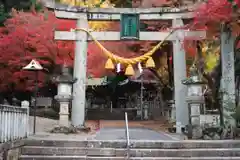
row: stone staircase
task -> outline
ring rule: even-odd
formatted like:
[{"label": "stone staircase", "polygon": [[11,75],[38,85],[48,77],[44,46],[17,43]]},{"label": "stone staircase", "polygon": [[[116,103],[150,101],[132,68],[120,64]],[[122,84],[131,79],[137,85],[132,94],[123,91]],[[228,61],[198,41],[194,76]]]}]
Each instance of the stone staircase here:
[{"label": "stone staircase", "polygon": [[[131,148],[129,151],[130,159],[135,160],[231,160],[240,160],[240,141],[236,140],[227,140],[225,141],[159,141],[133,141]],[[27,140],[25,146],[21,149],[21,153],[20,160],[126,160],[127,158],[126,141],[70,141],[38,140]]]}]

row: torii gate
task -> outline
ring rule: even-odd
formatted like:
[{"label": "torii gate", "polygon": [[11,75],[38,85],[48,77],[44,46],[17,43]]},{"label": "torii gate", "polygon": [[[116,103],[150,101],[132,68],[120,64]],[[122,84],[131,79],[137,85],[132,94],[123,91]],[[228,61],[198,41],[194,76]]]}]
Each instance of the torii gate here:
[{"label": "torii gate", "polygon": [[[91,9],[62,5],[55,5],[55,14],[57,18],[73,19],[77,20],[77,28],[81,28],[88,29],[88,20],[110,20],[121,20],[121,14],[138,14],[140,20],[172,20],[172,27],[174,28],[183,26],[183,19],[188,19],[193,17],[193,12],[188,11],[186,8],[171,8],[167,7],[157,8],[95,8]],[[87,78],[86,75],[86,66],[88,41],[93,40],[83,31],[72,32],[68,31],[55,31],[55,40],[72,40],[76,42],[75,56],[74,61],[74,78],[77,78],[77,82],[73,86],[72,116],[72,126],[83,126],[85,118],[85,94]],[[186,78],[186,65],[185,52],[181,44],[182,40],[187,37],[195,38],[195,40],[204,39],[206,35],[205,31],[194,31],[178,30],[171,35],[167,40],[172,41],[173,43],[173,52],[174,74],[174,92],[176,112],[176,118],[177,126],[177,132],[181,133],[181,127],[188,124],[188,111],[185,100],[186,96],[186,86],[183,85],[181,81]],[[162,41],[168,36],[170,32],[145,32],[140,30],[138,40],[146,41]],[[117,41],[122,39],[120,32],[115,32],[104,31],[100,32],[91,32],[96,39],[100,41]],[[53,8],[51,5],[47,7]]]}]

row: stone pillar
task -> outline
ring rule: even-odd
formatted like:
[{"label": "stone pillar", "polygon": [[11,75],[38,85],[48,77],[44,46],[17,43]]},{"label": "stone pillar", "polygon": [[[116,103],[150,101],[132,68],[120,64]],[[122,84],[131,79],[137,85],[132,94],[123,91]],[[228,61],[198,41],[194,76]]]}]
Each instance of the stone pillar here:
[{"label": "stone pillar", "polygon": [[27,110],[28,113],[27,114],[29,115],[29,108],[30,104],[29,101],[24,100],[24,101],[21,102],[21,106],[22,108],[26,108],[28,111]]},{"label": "stone pillar", "polygon": [[223,115],[224,124],[229,126],[229,124],[233,127],[235,127],[235,121],[233,117],[231,115],[234,111],[236,106],[235,105],[235,75],[234,56],[234,42],[235,38],[232,35],[231,31],[228,31],[227,27],[222,29],[221,38],[221,55],[222,71],[221,88],[223,95],[222,99]]},{"label": "stone pillar", "polygon": [[[186,97],[186,86],[183,85],[181,81],[185,79],[186,79],[186,63],[185,52],[180,40],[176,40],[174,41],[173,42],[173,52],[174,80],[174,95],[175,99],[176,115],[176,131],[177,133],[181,133],[181,127],[186,126],[188,123],[188,111],[187,106],[185,101]],[[173,28],[180,27],[184,25],[182,20],[180,19],[173,19]],[[178,36],[180,37],[184,36],[182,32],[183,31],[176,31],[178,32]]]},{"label": "stone pillar", "polygon": [[73,78],[70,73],[70,69],[66,66],[63,66],[62,70],[62,74],[59,76],[58,76],[56,80],[58,84],[58,93],[55,97],[55,98],[59,103],[60,110],[59,113],[59,126],[62,127],[69,127],[69,109],[71,98],[72,100],[72,94],[71,96],[72,90]]},{"label": "stone pillar", "polygon": [[203,84],[204,84],[200,79],[196,71],[195,74],[195,76],[193,72],[189,73],[194,75],[183,81],[183,84],[187,85],[187,93],[186,102],[188,103],[189,119],[189,124],[188,128],[189,138],[197,139],[202,138],[202,130],[200,122],[200,118],[201,112],[200,114],[201,108],[201,107],[204,103],[203,88]]},{"label": "stone pillar", "polygon": [[170,121],[174,122],[175,120],[176,122],[176,111],[175,104],[174,100],[171,100],[167,103],[169,103],[169,107],[171,108],[171,114]]},{"label": "stone pillar", "polygon": [[69,100],[68,98],[64,98],[62,97],[58,99],[60,106],[59,104],[60,109],[59,116],[59,126],[61,126],[68,127],[69,125]]},{"label": "stone pillar", "polygon": [[149,116],[148,118],[148,112],[150,103],[146,104],[148,103],[144,103],[144,104],[143,108],[144,106],[143,110],[144,118],[143,116],[144,120],[148,120]]},{"label": "stone pillar", "polygon": [[[76,78],[76,82],[73,85],[73,94],[72,107],[72,111],[71,115],[72,125],[75,127],[82,127],[84,126],[85,114],[85,104],[86,96],[85,98],[86,92],[86,74],[87,70],[86,66],[87,56],[87,39],[88,37],[86,32],[81,31],[77,31],[76,33],[77,39],[76,41],[74,63],[74,70],[73,77]],[[87,15],[86,13],[82,13],[77,21],[77,28],[81,28],[88,29],[88,22]]]},{"label": "stone pillar", "polygon": [[25,135],[27,138],[30,132],[29,129],[30,125],[29,127],[29,112],[30,112],[29,108],[30,104],[29,101],[24,100],[24,101],[21,102],[21,106],[22,108],[26,108],[27,109],[27,113],[25,117],[24,115],[25,126],[26,124],[25,129],[27,129],[23,132],[25,132]]}]

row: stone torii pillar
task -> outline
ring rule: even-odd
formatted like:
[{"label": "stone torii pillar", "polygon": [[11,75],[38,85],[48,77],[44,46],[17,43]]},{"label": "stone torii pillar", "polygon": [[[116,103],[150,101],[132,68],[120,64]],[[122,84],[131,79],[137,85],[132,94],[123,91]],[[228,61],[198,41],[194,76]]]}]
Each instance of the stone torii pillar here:
[{"label": "stone torii pillar", "polygon": [[[86,32],[81,31],[77,31],[76,34],[75,50],[74,65],[74,69],[73,76],[76,80],[76,81],[73,85],[73,92],[72,109],[72,113],[71,117],[72,125],[75,127],[84,127],[85,113],[85,101],[86,91],[87,75],[86,77],[87,69],[87,54],[88,44],[87,39],[88,41],[88,36]],[[78,18],[76,28],[81,28],[88,29],[88,18],[86,13],[81,13]]]},{"label": "stone torii pillar", "polygon": [[[174,81],[174,92],[176,115],[176,132],[178,133],[182,133],[181,128],[186,126],[188,123],[188,108],[185,99],[187,93],[187,89],[185,85],[182,84],[182,80],[186,79],[186,54],[181,41],[180,39],[176,39],[173,43],[173,53]],[[176,28],[184,26],[183,21],[182,19],[173,19],[172,24],[173,28]],[[178,31],[177,32],[177,36],[182,37],[184,36],[184,32],[180,30]]]},{"label": "stone torii pillar", "polygon": [[230,29],[225,25],[222,26],[221,39],[221,64],[222,70],[221,89],[223,94],[222,101],[223,116],[224,124],[225,124],[227,128],[228,126],[235,127],[235,121],[232,115],[234,113],[236,105],[235,98],[236,98],[235,93],[236,92],[235,87],[235,68],[234,63],[235,65],[234,58],[234,48],[235,38],[232,34]]}]

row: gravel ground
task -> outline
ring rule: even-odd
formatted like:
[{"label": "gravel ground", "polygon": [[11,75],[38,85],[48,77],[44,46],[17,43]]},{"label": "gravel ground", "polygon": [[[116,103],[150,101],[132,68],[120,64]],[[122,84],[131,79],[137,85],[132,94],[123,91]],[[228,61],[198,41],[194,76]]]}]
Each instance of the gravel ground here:
[{"label": "gravel ground", "polygon": [[[39,133],[48,132],[56,126],[58,125],[58,121],[56,120],[46,118],[40,117],[36,117],[36,132]],[[30,116],[29,123],[29,129],[30,133],[33,133],[33,124],[34,120],[33,116]]]},{"label": "gravel ground", "polygon": [[34,119],[31,115],[29,121],[29,128],[30,134],[29,138],[32,139],[42,139],[47,140],[45,139],[54,140],[70,140],[68,141],[75,140],[82,140],[93,139],[95,136],[95,134],[91,133],[86,134],[88,133],[70,134],[66,134],[50,133],[50,132],[54,127],[58,125],[58,120],[56,120],[40,117],[36,117],[36,135],[32,136],[33,130],[33,123]]}]

